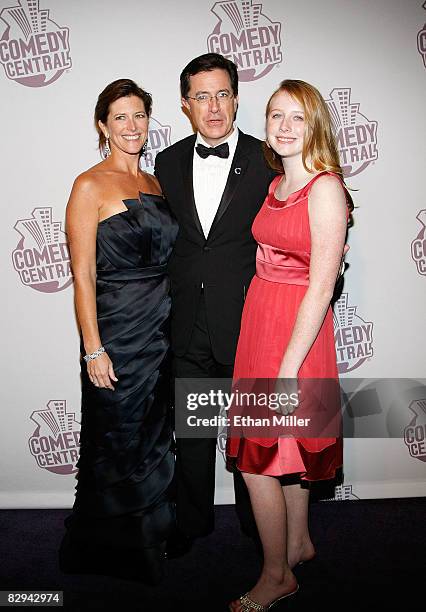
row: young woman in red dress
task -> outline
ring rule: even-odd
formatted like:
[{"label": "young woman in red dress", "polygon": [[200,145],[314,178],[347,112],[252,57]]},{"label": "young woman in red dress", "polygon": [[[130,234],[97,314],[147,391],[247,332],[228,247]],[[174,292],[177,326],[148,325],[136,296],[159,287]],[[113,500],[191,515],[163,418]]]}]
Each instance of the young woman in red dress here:
[{"label": "young woman in red dress", "polygon": [[[256,271],[248,292],[243,313],[234,373],[234,382],[243,379],[337,379],[337,370],[331,302],[343,255],[349,214],[354,206],[343,182],[337,147],[333,135],[331,118],[324,99],[313,86],[299,80],[285,80],[270,98],[266,110],[266,155],[271,164],[282,172],[271,183],[268,195],[254,222],[252,230],[258,245]],[[260,438],[251,436],[233,437],[231,432],[227,447],[228,458],[242,473],[248,488],[264,554],[263,569],[258,581],[248,593],[230,604],[231,612],[265,611],[278,601],[296,592],[299,586],[291,568],[314,557],[315,551],[308,530],[309,481],[331,479],[342,464],[342,442],[340,437],[303,438],[293,437]]]}]

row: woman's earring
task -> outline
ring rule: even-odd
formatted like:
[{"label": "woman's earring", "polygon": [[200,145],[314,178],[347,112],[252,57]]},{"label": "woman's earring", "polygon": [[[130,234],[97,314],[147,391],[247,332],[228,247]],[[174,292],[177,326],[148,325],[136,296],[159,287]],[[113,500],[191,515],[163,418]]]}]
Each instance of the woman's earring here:
[{"label": "woman's earring", "polygon": [[141,155],[145,157],[146,159],[147,151],[148,141],[146,140],[141,150]]},{"label": "woman's earring", "polygon": [[104,154],[105,158],[109,157],[111,154],[111,152],[109,140],[109,137],[110,136],[106,137],[104,148]]}]

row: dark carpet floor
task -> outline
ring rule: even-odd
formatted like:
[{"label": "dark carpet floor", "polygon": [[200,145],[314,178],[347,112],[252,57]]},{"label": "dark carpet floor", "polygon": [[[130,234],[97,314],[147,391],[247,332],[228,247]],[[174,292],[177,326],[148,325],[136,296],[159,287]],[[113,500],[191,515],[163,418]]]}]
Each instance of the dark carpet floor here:
[{"label": "dark carpet floor", "polygon": [[[59,590],[64,591],[64,609],[76,612],[81,610],[170,611],[196,611],[221,612],[227,610],[227,602],[249,589],[255,582],[261,564],[252,541],[240,533],[233,506],[216,506],[216,531],[210,536],[199,540],[187,556],[168,562],[168,576],[159,587],[147,587],[137,582],[102,576],[61,574],[57,564],[57,551],[63,532],[63,520],[70,512],[66,510],[0,510],[0,589]],[[424,609],[426,568],[426,498],[407,499],[328,501],[312,502],[310,510],[311,535],[317,550],[317,558],[295,569],[300,585],[299,593],[273,608],[273,612],[300,610],[384,610],[398,604],[411,609],[420,596],[420,609]]]}]

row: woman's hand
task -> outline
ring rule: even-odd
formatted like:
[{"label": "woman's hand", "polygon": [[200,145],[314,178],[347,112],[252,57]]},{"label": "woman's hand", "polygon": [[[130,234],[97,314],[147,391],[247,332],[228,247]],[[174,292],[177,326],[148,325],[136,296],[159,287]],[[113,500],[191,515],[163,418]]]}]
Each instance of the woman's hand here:
[{"label": "woman's hand", "polygon": [[280,405],[276,410],[276,412],[285,416],[293,413],[300,404],[300,392],[298,386],[298,381],[296,376],[292,377],[281,377],[276,380],[274,392],[279,396],[279,401],[276,402]]},{"label": "woman's hand", "polygon": [[111,381],[117,382],[118,380],[115,375],[112,362],[106,352],[104,352],[99,356],[89,361],[87,367],[89,378],[94,385],[98,388],[106,388],[114,391],[114,387]]}]

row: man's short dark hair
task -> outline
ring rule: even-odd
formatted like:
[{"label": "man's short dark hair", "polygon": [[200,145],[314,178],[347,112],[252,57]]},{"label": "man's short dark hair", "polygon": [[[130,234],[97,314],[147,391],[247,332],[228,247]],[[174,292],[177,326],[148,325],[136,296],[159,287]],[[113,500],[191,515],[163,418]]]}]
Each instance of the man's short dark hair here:
[{"label": "man's short dark hair", "polygon": [[232,91],[235,97],[238,95],[238,74],[236,64],[218,53],[207,53],[191,60],[181,73],[180,78],[180,86],[182,98],[187,98],[190,87],[190,77],[202,72],[209,71],[216,69],[221,69],[226,71],[229,75]]}]

